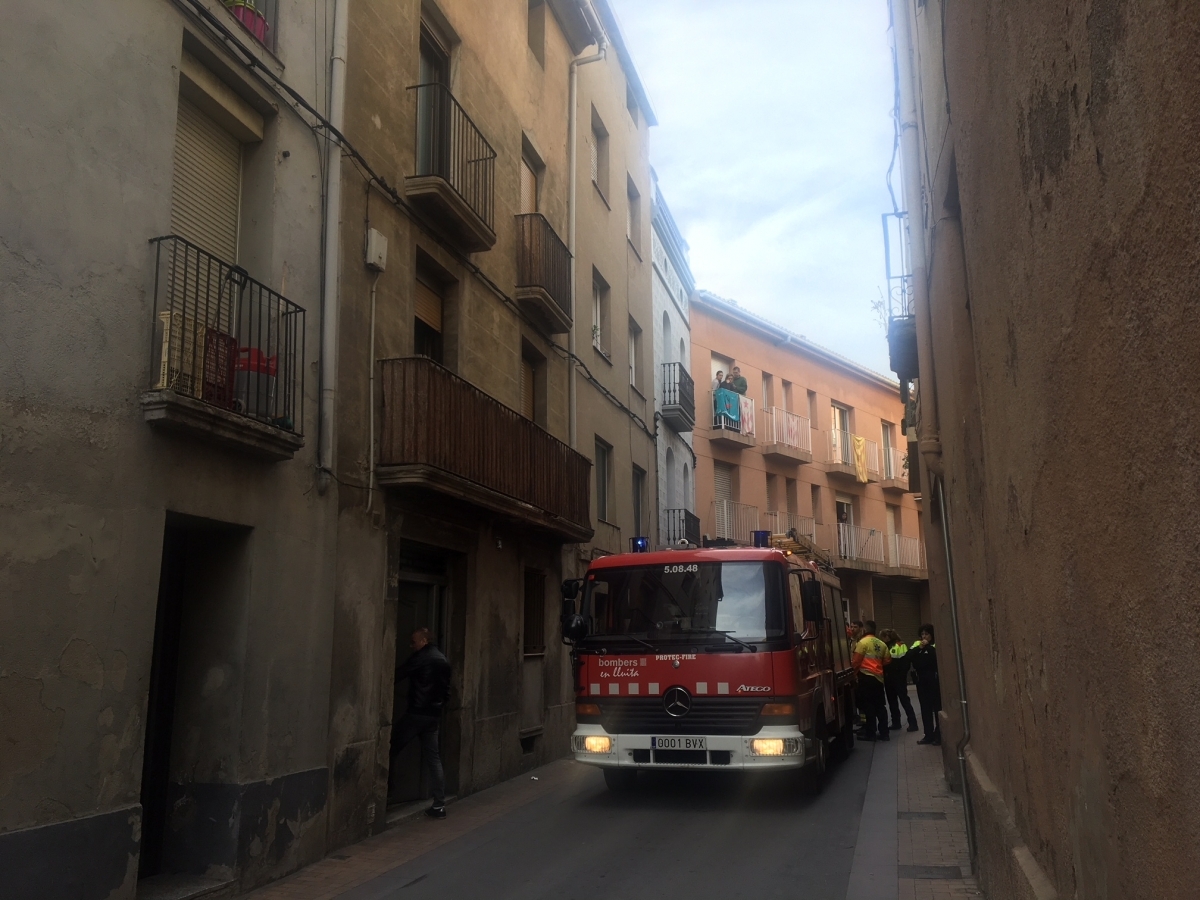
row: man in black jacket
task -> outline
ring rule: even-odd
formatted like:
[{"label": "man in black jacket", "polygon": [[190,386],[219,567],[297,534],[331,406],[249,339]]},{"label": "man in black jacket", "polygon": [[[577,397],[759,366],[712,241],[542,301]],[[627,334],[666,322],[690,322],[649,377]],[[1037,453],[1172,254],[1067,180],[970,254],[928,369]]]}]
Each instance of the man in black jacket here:
[{"label": "man in black jacket", "polygon": [[921,744],[941,745],[940,723],[938,716],[941,706],[940,684],[933,624],[921,625],[919,643],[913,646],[909,651],[921,709],[921,715],[924,728],[924,736],[917,742]]},{"label": "man in black jacket", "polygon": [[430,634],[428,628],[419,628],[411,634],[412,654],[396,669],[395,680],[398,691],[400,682],[407,678],[409,682],[407,710],[400,720],[393,726],[391,756],[394,771],[397,756],[414,737],[420,737],[422,762],[429,774],[433,795],[433,804],[425,813],[434,818],[446,818],[443,765],[440,760],[438,741],[439,722],[442,709],[449,695],[451,671],[450,664],[437,647],[430,644]]}]

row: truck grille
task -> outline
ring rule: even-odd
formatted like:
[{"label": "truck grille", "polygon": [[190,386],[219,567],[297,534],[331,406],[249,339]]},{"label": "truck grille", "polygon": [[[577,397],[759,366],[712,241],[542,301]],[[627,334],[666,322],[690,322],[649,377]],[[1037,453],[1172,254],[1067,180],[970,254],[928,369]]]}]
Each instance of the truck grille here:
[{"label": "truck grille", "polygon": [[661,698],[611,699],[601,704],[601,723],[609,734],[664,734],[751,735],[761,730],[758,720],[763,701],[749,698],[693,698],[691,711],[683,717],[675,718],[666,713]]}]

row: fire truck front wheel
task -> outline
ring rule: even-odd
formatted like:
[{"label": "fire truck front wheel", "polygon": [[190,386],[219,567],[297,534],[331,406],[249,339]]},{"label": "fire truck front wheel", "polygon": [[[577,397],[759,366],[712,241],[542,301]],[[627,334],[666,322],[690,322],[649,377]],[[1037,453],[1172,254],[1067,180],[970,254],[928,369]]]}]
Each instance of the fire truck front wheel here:
[{"label": "fire truck front wheel", "polygon": [[637,769],[628,768],[604,767],[603,772],[606,785],[609,790],[616,793],[631,791],[636,784]]}]

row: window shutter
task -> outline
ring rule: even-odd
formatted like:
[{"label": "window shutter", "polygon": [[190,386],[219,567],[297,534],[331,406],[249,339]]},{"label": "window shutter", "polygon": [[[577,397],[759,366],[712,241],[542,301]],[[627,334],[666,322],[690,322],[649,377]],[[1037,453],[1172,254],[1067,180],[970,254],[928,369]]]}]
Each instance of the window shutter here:
[{"label": "window shutter", "polygon": [[732,500],[732,466],[719,462],[714,462],[714,483],[715,499],[720,500]]},{"label": "window shutter", "polygon": [[520,170],[520,212],[525,214],[538,212],[538,176],[526,160],[522,158]]},{"label": "window shutter", "polygon": [[594,183],[599,184],[598,178],[599,168],[598,140],[593,130],[588,141],[589,145],[591,178]]},{"label": "window shutter", "polygon": [[431,328],[440,333],[443,329],[443,298],[434,290],[419,280],[416,283],[415,308],[415,316]]},{"label": "window shutter", "polygon": [[534,382],[535,374],[534,367],[529,360],[522,358],[521,363],[521,412],[526,418],[533,420],[535,416],[535,393]]},{"label": "window shutter", "polygon": [[171,224],[173,232],[196,244],[230,265],[237,263],[238,229],[241,172],[241,146],[237,139],[184,98],[179,97],[172,191]]}]

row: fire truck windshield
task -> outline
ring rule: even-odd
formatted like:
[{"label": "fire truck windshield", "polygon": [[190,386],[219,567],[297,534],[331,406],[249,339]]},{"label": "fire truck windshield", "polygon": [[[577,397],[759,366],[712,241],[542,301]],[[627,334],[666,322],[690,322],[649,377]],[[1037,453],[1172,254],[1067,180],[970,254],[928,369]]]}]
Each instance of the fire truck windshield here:
[{"label": "fire truck windshield", "polygon": [[782,566],[757,562],[704,562],[600,569],[587,575],[584,614],[591,619],[591,637],[627,635],[632,638],[689,642],[728,635],[743,641],[784,637],[786,630],[785,581]]}]

